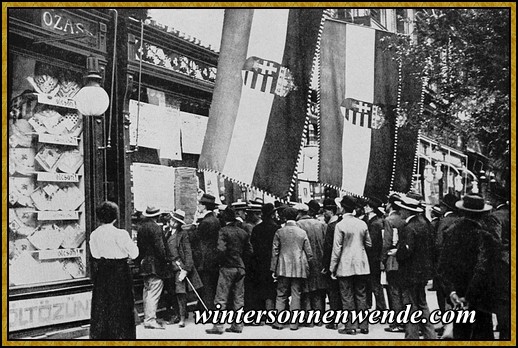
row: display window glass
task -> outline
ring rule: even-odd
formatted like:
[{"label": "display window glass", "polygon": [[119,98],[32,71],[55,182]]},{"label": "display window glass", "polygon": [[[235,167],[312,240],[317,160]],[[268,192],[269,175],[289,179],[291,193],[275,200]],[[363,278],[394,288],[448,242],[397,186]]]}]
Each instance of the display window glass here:
[{"label": "display window glass", "polygon": [[75,108],[73,97],[81,89],[82,77],[80,73],[69,70],[65,67],[51,64],[21,55],[10,55],[10,105],[8,125],[9,163],[8,182],[8,248],[9,254],[8,277],[10,288],[31,286],[64,281],[86,277],[85,189],[84,183],[83,118]]}]

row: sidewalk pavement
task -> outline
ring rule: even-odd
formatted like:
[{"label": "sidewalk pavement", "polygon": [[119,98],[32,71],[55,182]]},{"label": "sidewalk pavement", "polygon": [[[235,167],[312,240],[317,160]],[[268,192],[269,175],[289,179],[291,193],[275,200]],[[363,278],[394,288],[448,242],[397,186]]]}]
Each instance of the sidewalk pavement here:
[{"label": "sidewalk pavement", "polygon": [[[392,333],[384,331],[384,328],[389,326],[380,324],[370,325],[368,334],[347,335],[339,334],[337,330],[333,330],[327,329],[323,326],[305,327],[300,327],[299,330],[293,331],[287,327],[282,330],[274,330],[270,325],[258,326],[245,326],[240,334],[226,332],[220,335],[211,335],[204,332],[213,325],[194,324],[194,313],[189,313],[189,317],[186,321],[186,327],[180,328],[178,324],[170,325],[166,325],[164,330],[156,329],[145,329],[142,324],[137,326],[137,340],[156,340],[181,341],[185,340],[190,341],[224,341],[253,340],[258,341],[271,340],[286,341],[291,340],[302,341],[306,340],[310,341],[327,340],[350,340],[354,341],[375,340],[404,340],[404,333]],[[427,301],[431,311],[438,309],[435,291],[428,290],[431,286],[431,281],[427,287],[426,291]],[[77,339],[88,339],[88,337],[81,337]]]}]

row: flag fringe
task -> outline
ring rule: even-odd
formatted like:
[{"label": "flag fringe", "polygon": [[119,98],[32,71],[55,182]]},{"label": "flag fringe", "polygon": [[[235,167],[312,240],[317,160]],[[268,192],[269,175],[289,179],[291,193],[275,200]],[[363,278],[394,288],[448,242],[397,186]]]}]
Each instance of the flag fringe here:
[{"label": "flag fringe", "polygon": [[245,186],[246,188],[260,191],[261,193],[265,193],[273,197],[278,200],[284,199],[276,195],[270,193],[257,187],[243,182],[228,176],[219,171],[211,169],[205,168],[198,168],[197,170],[201,172],[207,172],[214,173],[233,183],[237,184],[241,186]]}]

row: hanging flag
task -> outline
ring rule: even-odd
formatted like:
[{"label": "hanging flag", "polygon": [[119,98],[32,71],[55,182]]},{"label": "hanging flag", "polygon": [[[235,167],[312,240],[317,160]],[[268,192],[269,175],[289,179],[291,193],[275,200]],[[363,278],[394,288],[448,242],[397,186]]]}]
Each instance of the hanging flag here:
[{"label": "hanging flag", "polygon": [[322,18],[322,9],[227,9],[225,13],[221,48],[213,98],[198,168],[204,170],[217,172],[233,181],[260,189],[278,197],[287,197],[294,184],[294,175],[300,153],[302,138],[306,120],[311,70]]},{"label": "hanging flag", "polygon": [[[394,160],[394,146],[396,135],[396,109],[398,101],[398,65],[389,51],[383,49],[383,37],[391,34],[366,27],[331,20],[327,20],[324,25],[321,45],[320,80],[320,101],[321,105],[320,128],[320,156],[319,175],[320,181],[324,184],[352,194],[366,197],[387,195],[390,189]],[[415,153],[416,137],[413,148]]]}]

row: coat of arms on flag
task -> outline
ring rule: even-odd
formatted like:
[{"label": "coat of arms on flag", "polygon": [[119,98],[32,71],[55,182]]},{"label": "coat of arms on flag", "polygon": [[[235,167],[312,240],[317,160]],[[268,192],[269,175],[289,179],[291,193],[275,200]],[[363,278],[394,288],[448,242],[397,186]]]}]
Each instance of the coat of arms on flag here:
[{"label": "coat of arms on flag", "polygon": [[380,106],[350,98],[345,98],[340,107],[342,114],[346,120],[350,122],[354,125],[358,125],[364,127],[376,129],[380,129],[383,125],[385,121],[384,112]]},{"label": "coat of arms on flag", "polygon": [[320,31],[323,23],[323,9],[227,9],[225,13],[221,46],[213,98],[198,168],[202,170],[216,172],[233,181],[257,188],[278,197],[285,197],[291,193],[307,117],[307,101],[310,90],[311,74]]},{"label": "coat of arms on flag", "polygon": [[411,179],[413,158],[417,141],[417,133],[406,124],[406,118],[398,102],[398,98],[409,100],[405,94],[419,94],[419,89],[410,90],[403,88],[404,94],[397,96],[402,83],[399,79],[399,66],[393,58],[393,53],[383,48],[382,39],[391,34],[370,28],[333,20],[327,20],[324,25],[321,46],[320,74],[319,78],[321,107],[320,124],[320,151],[319,180],[324,184],[360,196],[379,196],[388,194],[393,182],[396,190],[408,190]]}]

